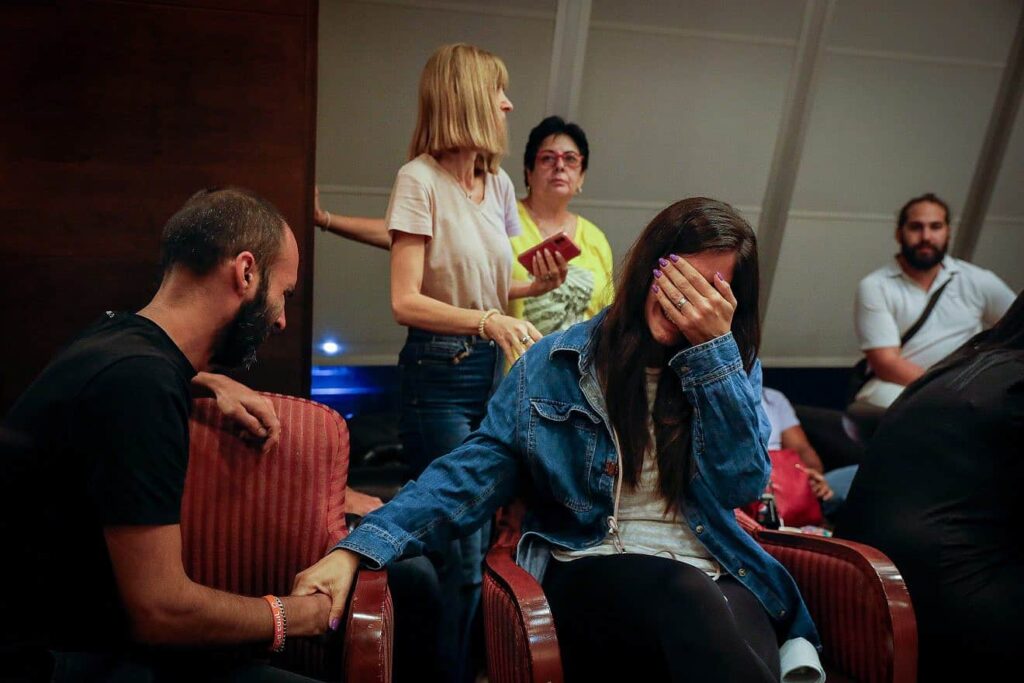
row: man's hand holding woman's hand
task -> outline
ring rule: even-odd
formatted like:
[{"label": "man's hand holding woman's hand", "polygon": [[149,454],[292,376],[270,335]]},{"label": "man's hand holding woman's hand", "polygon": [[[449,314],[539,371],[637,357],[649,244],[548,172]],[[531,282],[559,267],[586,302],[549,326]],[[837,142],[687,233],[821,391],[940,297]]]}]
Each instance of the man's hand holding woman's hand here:
[{"label": "man's hand holding woman's hand", "polygon": [[721,336],[729,332],[737,303],[730,286],[719,273],[715,273],[713,286],[683,257],[671,253],[668,258],[660,259],[652,288],[667,318],[674,323],[692,345],[696,346]]},{"label": "man's hand holding woman's hand", "polygon": [[350,551],[343,549],[335,549],[315,564],[298,574],[294,580],[292,596],[306,596],[321,593],[329,597],[331,602],[327,625],[330,630],[335,631],[340,627],[346,603],[359,563],[359,557]]}]

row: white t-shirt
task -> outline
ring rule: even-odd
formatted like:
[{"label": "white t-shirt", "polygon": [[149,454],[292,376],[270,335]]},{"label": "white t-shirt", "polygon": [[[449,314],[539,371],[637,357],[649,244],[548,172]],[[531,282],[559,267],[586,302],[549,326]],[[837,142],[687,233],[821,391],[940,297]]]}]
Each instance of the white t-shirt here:
[{"label": "white t-shirt", "polygon": [[[654,449],[649,447],[645,453],[639,480],[635,488],[624,484],[619,499],[617,518],[620,541],[625,552],[664,557],[692,565],[716,579],[721,575],[720,565],[698,539],[682,512],[674,509],[666,513],[666,504],[658,486],[659,469]],[[619,553],[610,533],[600,544],[575,551],[554,549],[551,556],[560,561],[568,561],[590,556],[613,555]],[[648,368],[646,372],[648,405],[653,407],[661,370]],[[652,445],[654,441],[653,423],[649,423]]]},{"label": "white t-shirt", "polygon": [[765,387],[763,390],[762,403],[771,425],[771,433],[768,446],[769,450],[778,450],[782,448],[781,436],[784,431],[794,426],[801,425],[792,405],[783,393],[777,390]]},{"label": "white t-shirt", "polygon": [[[1015,294],[1001,279],[992,272],[946,255],[938,275],[927,292],[910,279],[895,260],[865,277],[858,286],[855,308],[855,327],[861,350],[889,347],[899,347],[901,335],[917,321],[934,291],[952,277],[952,281],[939,298],[930,316],[923,326],[900,351],[901,357],[926,369],[946,357],[974,335],[998,321],[1013,302]],[[869,380],[857,395],[857,399],[883,407],[890,405],[904,388],[900,385],[874,378]]]},{"label": "white t-shirt", "polygon": [[513,254],[509,238],[519,234],[520,230],[514,187],[506,172],[500,168],[497,174],[484,173],[484,198],[479,205],[471,200],[460,183],[429,154],[422,154],[401,167],[395,181],[385,219],[387,230],[427,236],[421,294],[457,307],[482,310],[493,308],[503,311],[507,309]]}]

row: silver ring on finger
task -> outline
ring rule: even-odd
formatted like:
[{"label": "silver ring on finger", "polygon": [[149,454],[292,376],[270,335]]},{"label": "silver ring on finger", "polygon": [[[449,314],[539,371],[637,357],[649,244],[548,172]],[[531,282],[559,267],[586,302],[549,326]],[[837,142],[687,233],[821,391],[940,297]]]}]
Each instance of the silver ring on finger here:
[{"label": "silver ring on finger", "polygon": [[674,304],[677,310],[681,311],[686,304],[689,303],[685,296],[681,296]]},{"label": "silver ring on finger", "polygon": [[542,279],[546,281],[550,281],[553,279],[553,275],[549,273],[542,276]]},{"label": "silver ring on finger", "polygon": [[532,341],[529,335],[524,335],[524,336],[520,338],[520,342],[524,345],[528,344]]}]

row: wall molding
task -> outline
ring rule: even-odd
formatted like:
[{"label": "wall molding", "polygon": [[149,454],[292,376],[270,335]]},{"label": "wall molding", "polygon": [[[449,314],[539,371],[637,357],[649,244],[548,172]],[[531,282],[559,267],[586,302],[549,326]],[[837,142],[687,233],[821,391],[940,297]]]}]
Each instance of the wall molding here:
[{"label": "wall molding", "polygon": [[[796,49],[797,39],[779,38],[746,34],[603,20],[590,20],[590,30],[599,30],[676,37],[682,38]],[[429,0],[349,0],[353,3],[422,10],[433,10],[501,17],[536,19],[554,22],[556,18],[556,11],[535,10],[502,6],[499,2],[491,4],[455,2],[433,2]],[[893,61],[994,70],[1000,70],[1006,67],[1006,62],[962,57],[950,57],[898,51],[866,49],[840,45],[832,45],[825,48],[826,54],[889,61]]]},{"label": "wall molding", "polygon": [[891,61],[897,61],[935,65],[954,66],[992,70],[1001,70],[1007,66],[1005,62],[956,57],[947,57],[895,51],[875,50],[841,46],[830,46],[825,48],[827,54]]},{"label": "wall molding", "polygon": [[389,6],[408,9],[429,10],[436,10],[460,13],[504,17],[548,20],[554,22],[556,14],[554,10],[550,12],[503,6],[499,3],[485,4],[450,2],[432,2],[428,0],[350,0],[350,2],[361,4]]},{"label": "wall molding", "polygon": [[545,115],[558,115],[569,121],[578,119],[578,107],[581,93],[591,12],[591,0],[558,0],[558,8],[551,54],[547,97]]},{"label": "wall molding", "polygon": [[[701,40],[757,45],[795,49],[797,45],[797,39],[777,38],[748,34],[721,32],[698,29],[691,29],[612,21],[591,21],[591,29],[621,32],[677,37]],[[866,49],[837,45],[825,46],[825,54],[882,60],[998,70],[1005,68],[1005,62],[956,57],[935,56],[908,52]]]},{"label": "wall molding", "polygon": [[[894,224],[896,213],[825,211],[818,210],[794,209],[789,212],[789,219],[829,222],[853,222]],[[660,211],[674,200],[668,199],[659,201],[651,200],[643,200],[578,198],[573,200],[572,206],[581,209],[592,208],[628,211],[638,210],[649,211]],[[322,184],[320,188],[321,195],[373,196],[390,197],[391,188],[386,187]],[[1024,225],[1024,215],[987,216],[985,224]],[[758,205],[733,205],[746,216],[759,216],[761,209]],[[953,220],[955,226],[959,216],[954,215]]]},{"label": "wall molding", "polygon": [[665,26],[661,26],[614,21],[592,20],[590,24],[591,29],[652,35],[656,35],[722,42],[726,42],[789,48],[795,48],[797,41],[793,39],[714,31]]}]

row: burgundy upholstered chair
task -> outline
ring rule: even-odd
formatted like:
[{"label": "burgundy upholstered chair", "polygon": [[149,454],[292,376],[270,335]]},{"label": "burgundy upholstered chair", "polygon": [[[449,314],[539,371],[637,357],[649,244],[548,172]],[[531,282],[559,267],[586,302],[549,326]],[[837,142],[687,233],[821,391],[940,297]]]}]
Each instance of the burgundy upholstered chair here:
[{"label": "burgundy upholstered chair", "polygon": [[[916,621],[905,584],[892,563],[879,551],[858,543],[791,532],[766,530],[740,511],[736,514],[742,526],[794,576],[822,637],[824,649],[823,658],[829,683],[860,681],[866,683],[913,683],[916,679],[917,645]],[[496,541],[486,557],[483,596],[489,678],[491,683],[559,683],[564,679],[552,614],[540,585],[526,571],[515,564],[514,553],[520,534],[521,508],[516,504],[498,514]]]},{"label": "burgundy upholstered chair", "polygon": [[[265,456],[237,436],[235,425],[226,424],[213,399],[197,399],[192,414],[190,459],[182,508],[183,554],[187,573],[196,582],[231,592],[254,596],[269,594],[289,595],[295,575],[321,558],[346,533],[345,504],[349,442],[347,425],[335,411],[309,400],[274,394],[263,394],[272,401],[282,425],[280,444]],[[271,659],[274,664],[309,676],[358,683],[388,683],[391,679],[393,616],[386,572],[359,571],[345,619],[344,633],[319,639],[288,639],[284,653]]]}]

